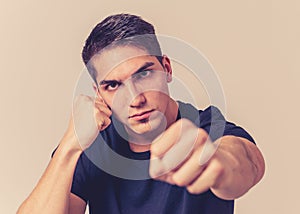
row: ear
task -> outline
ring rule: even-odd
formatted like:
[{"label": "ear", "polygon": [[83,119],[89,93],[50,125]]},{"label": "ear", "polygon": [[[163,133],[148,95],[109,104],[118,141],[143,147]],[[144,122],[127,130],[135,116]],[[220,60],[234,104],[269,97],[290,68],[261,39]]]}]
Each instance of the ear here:
[{"label": "ear", "polygon": [[170,59],[165,55],[163,55],[162,58],[162,64],[164,69],[166,73],[167,83],[168,81],[168,83],[172,81],[172,69]]}]

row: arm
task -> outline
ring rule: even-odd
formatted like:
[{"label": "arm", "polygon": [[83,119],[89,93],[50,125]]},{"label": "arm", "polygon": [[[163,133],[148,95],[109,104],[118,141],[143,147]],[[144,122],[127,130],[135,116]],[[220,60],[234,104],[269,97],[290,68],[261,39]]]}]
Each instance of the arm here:
[{"label": "arm", "polygon": [[[20,207],[17,213],[20,214],[27,213],[62,213],[68,213],[70,196],[70,192],[74,170],[78,159],[81,153],[80,149],[75,147],[77,143],[73,136],[65,136],[62,140],[60,144],[48,166],[46,170],[39,181],[37,185],[27,199],[23,203]],[[81,203],[81,207],[86,205]]]},{"label": "arm", "polygon": [[[265,169],[265,165],[263,157],[257,146],[248,140],[247,139],[233,136],[225,136],[220,139],[220,144],[216,153],[212,159],[211,168],[216,170],[214,172],[217,176],[210,188],[213,193],[220,198],[228,200],[237,198],[245,194],[247,191],[261,180],[264,174]],[[196,186],[194,190],[197,190]]]},{"label": "arm", "polygon": [[[17,212],[19,214],[29,214],[52,213],[59,214],[74,213],[83,214],[85,210],[86,204],[84,201],[70,192],[75,168],[78,160],[83,150],[89,147],[93,142],[99,133],[99,130],[105,129],[110,123],[109,117],[112,113],[103,102],[99,101],[94,102],[93,98],[81,95],[75,101],[72,116],[70,120],[69,126],[47,168],[35,188],[25,201],[22,203]],[[94,122],[96,118],[97,124]]]}]

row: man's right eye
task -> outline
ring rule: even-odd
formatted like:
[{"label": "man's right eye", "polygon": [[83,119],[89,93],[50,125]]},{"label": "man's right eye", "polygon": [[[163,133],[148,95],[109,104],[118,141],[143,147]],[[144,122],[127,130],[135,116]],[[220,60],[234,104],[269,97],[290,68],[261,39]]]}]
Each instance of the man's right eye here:
[{"label": "man's right eye", "polygon": [[117,89],[120,84],[121,83],[116,82],[112,82],[110,83],[105,86],[105,90],[112,91]]}]

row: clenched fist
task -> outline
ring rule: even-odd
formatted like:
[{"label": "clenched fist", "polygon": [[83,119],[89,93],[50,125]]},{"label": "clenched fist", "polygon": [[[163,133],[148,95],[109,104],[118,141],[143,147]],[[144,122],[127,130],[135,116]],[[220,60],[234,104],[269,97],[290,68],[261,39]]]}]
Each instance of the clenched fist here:
[{"label": "clenched fist", "polygon": [[79,95],[74,99],[72,115],[70,121],[68,130],[66,135],[74,135],[71,137],[76,137],[77,141],[79,144],[82,150],[84,150],[90,146],[96,138],[99,132],[103,130],[110,125],[111,121],[109,117],[110,117],[112,113],[100,96],[96,97],[95,99],[91,97],[84,95]]},{"label": "clenched fist", "polygon": [[[156,179],[180,186],[185,186],[191,193],[199,193],[208,189],[220,174],[208,172],[207,170],[211,163],[212,158],[217,150],[217,144],[213,144],[205,130],[198,128],[190,121],[186,119],[182,119],[177,121],[152,143],[151,148],[151,159],[149,172],[151,176]],[[195,186],[197,190],[194,192]]]}]

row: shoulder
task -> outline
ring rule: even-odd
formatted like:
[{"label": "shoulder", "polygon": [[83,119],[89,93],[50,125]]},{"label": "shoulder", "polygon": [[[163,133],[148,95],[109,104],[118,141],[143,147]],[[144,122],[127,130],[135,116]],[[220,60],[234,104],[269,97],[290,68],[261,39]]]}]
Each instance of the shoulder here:
[{"label": "shoulder", "polygon": [[[222,113],[219,109],[218,107],[211,105],[204,109],[205,110],[199,109],[196,108],[196,107],[189,103],[185,103],[180,101],[178,101],[179,107],[179,114],[181,118],[185,118],[189,119],[193,121],[197,124],[200,125],[200,119],[202,123],[206,121],[212,122],[210,121],[214,120],[225,120],[225,118]],[[199,120],[198,122],[196,121]]]}]

